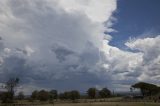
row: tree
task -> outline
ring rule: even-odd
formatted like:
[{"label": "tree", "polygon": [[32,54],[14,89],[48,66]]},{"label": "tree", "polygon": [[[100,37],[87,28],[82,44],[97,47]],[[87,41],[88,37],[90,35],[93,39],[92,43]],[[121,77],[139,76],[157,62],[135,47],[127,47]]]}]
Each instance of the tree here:
[{"label": "tree", "polygon": [[3,103],[12,103],[13,101],[11,93],[7,92],[3,92],[1,95],[2,104]]},{"label": "tree", "polygon": [[49,98],[49,93],[47,91],[43,90],[42,90],[38,92],[38,99],[41,101],[47,101]]},{"label": "tree", "polygon": [[61,93],[58,95],[59,99],[63,100],[67,98],[65,97],[64,93]]},{"label": "tree", "polygon": [[36,90],[32,92],[31,97],[33,100],[39,99],[38,98],[38,91]]},{"label": "tree", "polygon": [[80,98],[80,93],[76,90],[72,90],[74,91],[67,91],[63,93],[61,93],[59,94],[59,98],[62,100],[67,100],[65,99],[72,100],[74,102],[76,102],[74,101]]},{"label": "tree", "polygon": [[74,90],[69,92],[70,93],[69,97],[74,103],[75,101],[76,100],[80,98],[80,93],[78,91]]},{"label": "tree", "polygon": [[89,97],[89,98],[94,99],[96,96],[96,90],[97,92],[96,88],[89,88],[87,91],[87,93]]},{"label": "tree", "polygon": [[111,96],[111,91],[107,88],[103,88],[103,89],[99,91],[99,96],[102,98],[106,98],[110,96]]},{"label": "tree", "polygon": [[66,91],[65,93],[64,91],[64,98],[66,99],[70,99],[70,92]]},{"label": "tree", "polygon": [[159,92],[159,87],[153,84],[142,82],[138,82],[140,83],[137,83],[131,86],[132,87],[138,89],[140,89],[142,95],[145,96],[152,96],[150,95],[155,94]]},{"label": "tree", "polygon": [[49,96],[50,100],[57,99],[58,95],[57,90],[52,90],[49,92]]},{"label": "tree", "polygon": [[2,99],[7,99],[3,101],[8,102],[6,101],[11,102],[13,102],[15,90],[17,86],[19,83],[19,78],[15,77],[17,78],[11,78],[5,83],[4,88],[8,91],[4,93],[3,96],[4,98]]},{"label": "tree", "polygon": [[24,98],[25,97],[23,92],[19,92],[18,96],[16,97],[20,100],[23,100]]}]

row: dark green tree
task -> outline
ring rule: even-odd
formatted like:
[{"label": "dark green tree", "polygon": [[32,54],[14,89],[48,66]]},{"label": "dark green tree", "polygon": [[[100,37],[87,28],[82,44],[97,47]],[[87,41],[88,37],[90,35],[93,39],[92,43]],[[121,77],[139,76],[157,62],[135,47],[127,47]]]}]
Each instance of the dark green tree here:
[{"label": "dark green tree", "polygon": [[51,90],[49,93],[49,99],[51,100],[59,98],[58,97],[58,95],[57,90]]},{"label": "dark green tree", "polygon": [[65,93],[60,93],[58,96],[59,99],[61,100],[65,100],[66,98],[64,94]]},{"label": "dark green tree", "polygon": [[72,100],[74,102],[78,99],[80,98],[80,94],[79,91],[75,90],[71,91],[67,91],[63,93],[61,93],[59,94],[59,98],[62,100]]},{"label": "dark green tree", "polygon": [[2,104],[3,103],[12,103],[13,102],[11,93],[9,92],[3,92],[1,95]]},{"label": "dark green tree", "polygon": [[104,88],[98,92],[101,99],[102,98],[106,98],[110,96],[111,96],[111,92],[108,88]]},{"label": "dark green tree", "polygon": [[97,92],[96,88],[89,88],[87,91],[88,96],[90,99],[94,99],[96,96],[96,92]]},{"label": "dark green tree", "polygon": [[49,93],[47,91],[43,90],[42,90],[38,92],[38,99],[41,101],[47,101],[49,98]]},{"label": "dark green tree", "polygon": [[66,91],[65,93],[64,91],[64,95],[65,99],[70,99],[70,92]]},{"label": "dark green tree", "polygon": [[155,94],[159,92],[159,87],[156,85],[144,82],[140,82],[138,83],[137,83],[131,86],[133,88],[140,89],[142,95],[145,96],[150,96]]},{"label": "dark green tree", "polygon": [[78,92],[80,91],[74,90],[69,92],[70,94],[69,93],[69,98],[74,102],[78,99],[80,98],[80,93]]},{"label": "dark green tree", "polygon": [[36,90],[34,91],[33,91],[31,95],[31,99],[35,100],[38,99],[38,91]]}]

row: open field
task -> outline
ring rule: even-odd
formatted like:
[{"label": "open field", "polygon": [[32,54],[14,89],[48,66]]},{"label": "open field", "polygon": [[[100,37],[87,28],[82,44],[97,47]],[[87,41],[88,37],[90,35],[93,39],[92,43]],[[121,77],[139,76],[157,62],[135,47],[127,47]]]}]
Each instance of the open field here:
[{"label": "open field", "polygon": [[[95,102],[93,103],[57,103],[53,105],[54,104],[45,104],[41,105],[43,104],[39,105],[30,105],[32,104],[24,105],[12,105],[15,106],[160,106],[160,103],[155,103],[147,102],[149,103],[139,102]],[[11,105],[4,105],[0,104],[0,106],[13,106]]]},{"label": "open field", "polygon": [[[136,102],[99,102],[95,103],[69,103],[55,104],[54,106],[160,106],[160,103],[150,103]],[[44,105],[47,106],[53,106],[52,104],[50,105]]]},{"label": "open field", "polygon": [[[122,97],[112,97],[114,98],[98,99],[80,99],[76,102],[78,103],[72,103],[72,101],[67,101],[63,100],[65,101],[57,100],[53,103],[55,104],[51,104],[54,102],[51,103],[47,101],[46,102],[42,102],[38,101],[30,102],[27,100],[21,100],[19,101],[20,100],[16,101],[17,102],[13,105],[14,104],[6,105],[2,105],[0,102],[0,106],[160,106],[160,102],[148,101],[146,99],[144,103],[144,100],[141,100],[137,101],[139,100],[134,101],[136,100],[131,100],[127,101],[127,99],[123,99]],[[105,101],[102,101],[103,100]]]}]

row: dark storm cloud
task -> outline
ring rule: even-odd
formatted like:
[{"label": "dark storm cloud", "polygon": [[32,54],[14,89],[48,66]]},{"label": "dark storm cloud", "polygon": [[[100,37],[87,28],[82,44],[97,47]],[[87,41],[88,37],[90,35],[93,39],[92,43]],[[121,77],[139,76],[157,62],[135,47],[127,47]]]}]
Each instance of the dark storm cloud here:
[{"label": "dark storm cloud", "polygon": [[[70,89],[79,89],[83,90],[89,87],[103,87],[108,85],[109,87],[123,89],[129,87],[129,83],[145,79],[146,75],[152,76],[154,81],[159,76],[159,65],[155,65],[159,59],[159,45],[153,44],[153,46],[146,50],[145,42],[137,46],[139,50],[138,52],[126,51],[120,49],[109,45],[111,37],[110,35],[104,34],[104,32],[114,30],[111,28],[112,24],[111,17],[116,8],[116,0],[74,0],[51,0],[47,1],[41,0],[28,1],[16,0],[17,1],[10,0],[0,1],[0,10],[2,14],[0,14],[0,24],[0,36],[3,38],[0,42],[0,76],[1,80],[6,80],[6,77],[17,76],[21,78],[24,91],[28,93],[35,89],[47,89],[56,88],[61,90]],[[159,38],[152,38],[151,44],[156,40],[159,44]],[[152,64],[146,65],[148,59],[152,60]],[[150,69],[154,70],[154,73],[146,70]],[[158,74],[155,79],[154,76],[155,74]],[[122,82],[122,85],[117,84]],[[106,25],[103,23],[109,23]],[[133,42],[128,44],[134,44]],[[153,53],[156,56],[152,56]],[[143,65],[146,67],[141,67]]]}]

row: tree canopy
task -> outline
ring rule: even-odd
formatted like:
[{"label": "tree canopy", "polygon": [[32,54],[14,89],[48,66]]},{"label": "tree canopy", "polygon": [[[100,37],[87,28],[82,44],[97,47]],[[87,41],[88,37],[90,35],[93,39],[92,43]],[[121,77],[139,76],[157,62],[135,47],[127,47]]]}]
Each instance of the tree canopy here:
[{"label": "tree canopy", "polygon": [[96,96],[97,89],[95,88],[89,88],[87,91],[87,93],[89,97],[89,98],[94,99]]},{"label": "tree canopy", "polygon": [[111,96],[111,91],[107,88],[103,88],[103,89],[99,91],[99,96],[102,98],[106,98],[110,96]]},{"label": "tree canopy", "polygon": [[150,96],[155,94],[159,92],[160,92],[160,87],[159,87],[156,85],[144,82],[139,82],[131,86],[132,87],[138,89],[140,89],[142,95],[145,96]]}]

